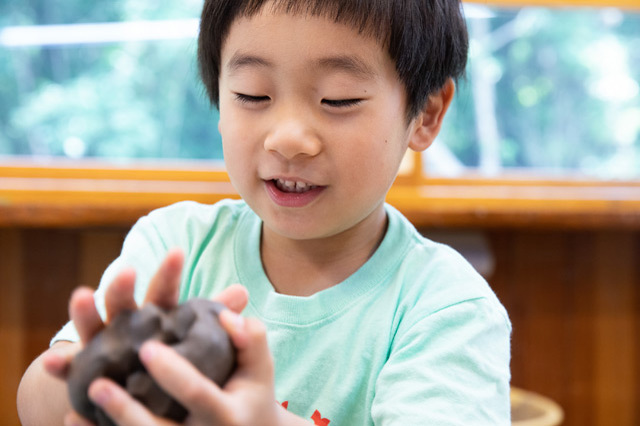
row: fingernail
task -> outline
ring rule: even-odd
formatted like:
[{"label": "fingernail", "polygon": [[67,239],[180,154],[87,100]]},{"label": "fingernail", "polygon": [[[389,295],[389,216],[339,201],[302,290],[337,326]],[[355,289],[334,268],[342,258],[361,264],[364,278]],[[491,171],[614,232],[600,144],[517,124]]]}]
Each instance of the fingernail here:
[{"label": "fingernail", "polygon": [[245,323],[245,319],[241,315],[234,313],[236,312],[229,311],[230,318],[232,322],[233,327],[235,331],[240,331],[244,329]]},{"label": "fingernail", "polygon": [[153,341],[149,341],[144,343],[140,349],[139,354],[141,360],[145,363],[149,362],[157,355],[158,349],[158,344]]},{"label": "fingernail", "polygon": [[111,393],[107,387],[98,385],[96,390],[96,386],[93,386],[90,390],[89,395],[92,401],[99,406],[103,406],[108,403],[108,402],[111,397]]}]

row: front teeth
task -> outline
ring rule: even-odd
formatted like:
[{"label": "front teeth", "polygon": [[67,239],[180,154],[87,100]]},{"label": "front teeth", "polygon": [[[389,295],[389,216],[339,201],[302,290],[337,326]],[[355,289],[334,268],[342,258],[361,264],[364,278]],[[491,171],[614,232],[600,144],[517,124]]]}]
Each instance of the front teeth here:
[{"label": "front teeth", "polygon": [[289,192],[302,193],[310,190],[316,188],[316,186],[308,184],[303,182],[299,182],[287,180],[276,179],[275,182],[277,188],[284,192]]}]

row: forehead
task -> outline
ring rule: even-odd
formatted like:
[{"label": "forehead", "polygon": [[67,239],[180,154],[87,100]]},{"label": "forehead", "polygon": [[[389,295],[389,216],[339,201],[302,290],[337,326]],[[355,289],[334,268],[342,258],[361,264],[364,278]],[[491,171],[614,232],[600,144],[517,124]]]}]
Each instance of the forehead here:
[{"label": "forehead", "polygon": [[241,16],[233,22],[222,45],[221,60],[222,72],[232,75],[246,69],[270,69],[285,65],[290,66],[304,62],[308,66],[318,70],[331,70],[344,72],[363,79],[378,77],[395,69],[392,61],[383,45],[377,39],[362,32],[350,25],[336,22],[328,17],[312,15],[294,14],[266,8],[251,16]]},{"label": "forehead", "polygon": [[262,12],[281,13],[290,15],[323,17],[349,26],[355,29],[360,33],[375,37],[383,44],[387,44],[390,28],[390,22],[397,13],[396,8],[392,7],[393,2],[387,1],[361,0],[356,1],[334,0],[233,0],[238,7],[232,17],[232,21],[238,16],[245,16],[249,17]]}]

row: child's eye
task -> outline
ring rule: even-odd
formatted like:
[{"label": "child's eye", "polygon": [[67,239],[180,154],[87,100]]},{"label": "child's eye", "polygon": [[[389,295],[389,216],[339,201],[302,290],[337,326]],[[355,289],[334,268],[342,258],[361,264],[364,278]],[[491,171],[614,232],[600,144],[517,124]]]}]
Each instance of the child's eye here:
[{"label": "child's eye", "polygon": [[344,108],[354,106],[359,104],[364,100],[360,99],[346,99],[334,100],[328,99],[324,99],[323,98],[322,103],[331,107]]},{"label": "child's eye", "polygon": [[242,103],[255,104],[267,101],[270,99],[268,96],[255,96],[239,93],[235,93],[235,95],[236,99]]}]

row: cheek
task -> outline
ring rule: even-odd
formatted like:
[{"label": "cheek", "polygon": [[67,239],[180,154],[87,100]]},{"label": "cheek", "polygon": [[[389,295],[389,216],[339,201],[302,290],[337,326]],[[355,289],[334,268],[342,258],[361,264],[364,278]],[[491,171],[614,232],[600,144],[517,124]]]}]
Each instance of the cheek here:
[{"label": "cheek", "polygon": [[379,108],[376,115],[367,115],[364,120],[354,125],[335,128],[331,136],[332,140],[337,141],[335,148],[339,155],[342,163],[336,167],[344,173],[345,179],[356,185],[362,185],[368,182],[378,187],[385,186],[394,179],[399,166],[407,147],[407,136],[403,118],[385,108]]},{"label": "cheek", "polygon": [[361,134],[356,147],[352,147],[344,154],[340,169],[344,177],[343,181],[348,183],[348,187],[357,191],[356,197],[369,197],[374,193],[387,190],[389,185],[393,182],[397,168],[397,149],[393,150],[389,148],[399,141],[386,140],[381,135],[367,132],[367,134]]},{"label": "cheek", "polygon": [[222,137],[223,146],[234,147],[240,145],[239,141],[246,141],[249,133],[252,127],[247,124],[247,120],[240,114],[236,112],[231,108],[223,109],[221,104],[220,119],[218,126],[219,131]]},{"label": "cheek", "polygon": [[364,159],[372,166],[378,168],[379,174],[390,171],[395,172],[397,163],[401,160],[407,148],[408,143],[405,130],[397,126],[389,126],[385,120],[379,120],[377,125],[370,126],[367,133],[366,146],[361,153]]},{"label": "cheek", "polygon": [[249,161],[248,154],[248,142],[250,141],[249,126],[245,126],[241,125],[242,121],[237,119],[231,114],[223,114],[221,111],[220,118],[220,123],[218,127],[222,138],[223,155],[226,167],[230,175],[235,174],[236,170],[240,168]]}]

